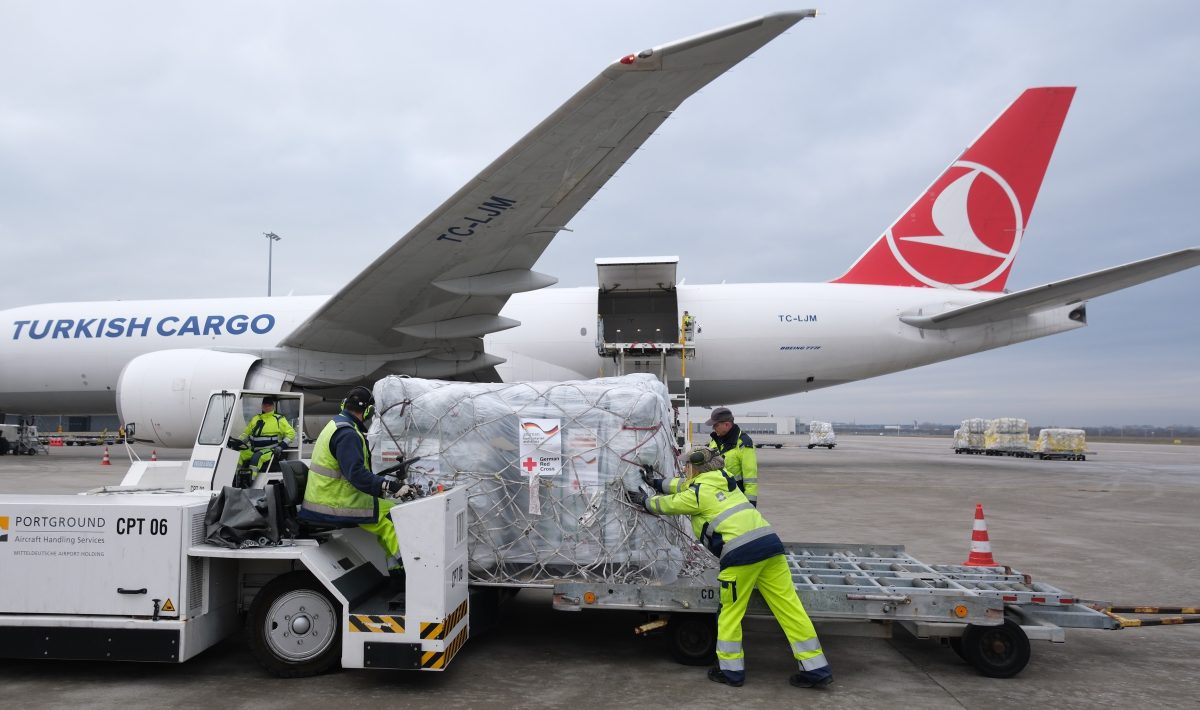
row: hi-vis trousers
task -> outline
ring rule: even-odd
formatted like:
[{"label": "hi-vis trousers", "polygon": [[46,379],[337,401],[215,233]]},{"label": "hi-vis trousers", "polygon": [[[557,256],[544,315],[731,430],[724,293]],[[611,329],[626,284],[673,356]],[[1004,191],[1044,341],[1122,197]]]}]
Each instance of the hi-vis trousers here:
[{"label": "hi-vis trousers", "polygon": [[399,569],[403,567],[397,535],[394,525],[390,517],[389,512],[395,503],[390,500],[380,498],[378,502],[379,513],[375,522],[360,524],[359,527],[375,536],[378,542],[386,553],[388,569]]},{"label": "hi-vis trousers", "polygon": [[726,677],[735,682],[744,680],[745,670],[741,623],[753,590],[757,587],[785,634],[791,646],[794,658],[798,661],[802,675],[814,682],[832,675],[814,628],[795,590],[785,557],[777,555],[757,563],[727,567],[719,572],[721,608],[719,612],[716,649],[719,667]]}]

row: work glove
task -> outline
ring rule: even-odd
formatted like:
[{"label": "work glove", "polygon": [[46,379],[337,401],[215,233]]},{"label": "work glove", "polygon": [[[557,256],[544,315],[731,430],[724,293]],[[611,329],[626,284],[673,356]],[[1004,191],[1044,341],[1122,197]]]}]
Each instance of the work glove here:
[{"label": "work glove", "polygon": [[227,447],[233,450],[239,451],[247,448],[247,444],[239,438],[229,437],[227,441]]},{"label": "work glove", "polygon": [[381,491],[384,497],[393,498],[398,498],[408,492],[409,487],[399,479],[393,476],[383,476],[383,481],[381,487]]},{"label": "work glove", "polygon": [[664,480],[651,465],[642,465],[641,472],[643,481],[655,491],[659,493],[666,493],[663,487]]},{"label": "work glove", "polygon": [[640,490],[639,490],[626,493],[628,501],[636,507],[646,509],[646,502],[648,498],[647,494]]}]

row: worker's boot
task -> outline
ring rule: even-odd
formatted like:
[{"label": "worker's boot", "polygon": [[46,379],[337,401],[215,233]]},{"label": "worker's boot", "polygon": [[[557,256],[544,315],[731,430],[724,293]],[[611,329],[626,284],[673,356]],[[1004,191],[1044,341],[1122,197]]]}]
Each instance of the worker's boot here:
[{"label": "worker's boot", "polygon": [[734,679],[729,677],[719,668],[709,668],[707,675],[708,679],[712,681],[727,684],[733,687],[741,687],[744,683],[744,679]]},{"label": "worker's boot", "polygon": [[832,676],[828,675],[818,678],[812,673],[800,672],[792,675],[789,679],[789,683],[793,686],[801,688],[807,688],[822,689],[827,687],[832,684],[833,680]]}]

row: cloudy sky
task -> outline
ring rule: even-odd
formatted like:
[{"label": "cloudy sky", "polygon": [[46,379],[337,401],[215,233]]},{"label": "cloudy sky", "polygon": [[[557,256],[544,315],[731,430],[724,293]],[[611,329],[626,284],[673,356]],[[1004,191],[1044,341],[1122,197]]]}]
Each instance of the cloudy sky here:
[{"label": "cloudy sky", "polygon": [[[40,2],[0,3],[0,308],[52,301],[253,295],[265,293],[265,230],[285,237],[275,250],[274,293],[330,294],[616,57],[764,12],[799,7],[782,2],[369,2]],[[1199,244],[1195,213],[1200,194],[1200,2],[831,2],[821,11],[689,100],[554,242],[537,267],[568,286],[595,284],[594,257],[677,254],[688,283],[822,281],[837,277],[957,154],[1024,88],[1043,84],[1079,87],[1008,286],[1021,288]],[[744,407],[810,418],[867,421],[955,420],[970,416],[1024,416],[1039,424],[1200,424],[1200,273],[1200,268],[1093,301],[1083,330],[838,388]]]}]

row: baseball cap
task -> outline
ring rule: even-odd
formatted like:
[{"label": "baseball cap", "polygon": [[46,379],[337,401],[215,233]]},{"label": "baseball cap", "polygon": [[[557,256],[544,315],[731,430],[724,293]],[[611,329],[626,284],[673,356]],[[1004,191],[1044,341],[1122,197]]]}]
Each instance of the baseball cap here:
[{"label": "baseball cap", "polygon": [[733,422],[734,418],[730,409],[723,407],[718,407],[713,410],[711,415],[704,425],[710,427],[719,422]]}]

